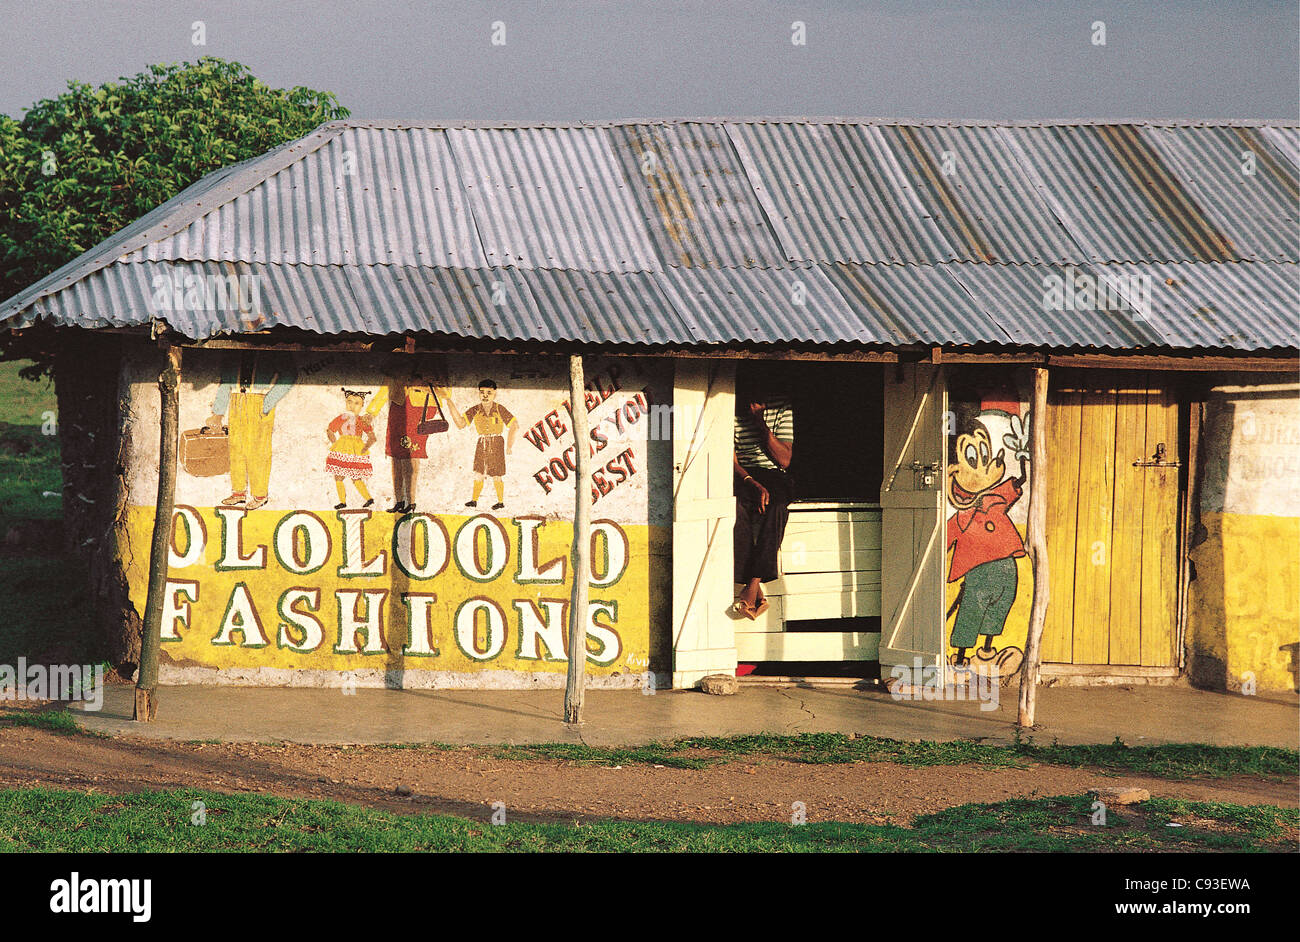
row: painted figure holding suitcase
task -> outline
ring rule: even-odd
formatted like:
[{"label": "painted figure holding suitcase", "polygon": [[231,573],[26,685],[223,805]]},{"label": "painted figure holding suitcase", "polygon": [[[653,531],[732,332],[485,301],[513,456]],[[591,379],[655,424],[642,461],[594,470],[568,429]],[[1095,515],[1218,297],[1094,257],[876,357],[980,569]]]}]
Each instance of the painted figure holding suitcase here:
[{"label": "painted figure holding suitcase", "polygon": [[275,409],[296,380],[296,371],[289,359],[271,354],[261,354],[249,351],[226,361],[222,368],[221,379],[206,428],[218,429],[227,425],[229,440],[229,470],[232,492],[221,504],[225,506],[242,506],[250,510],[264,506],[268,502]]}]

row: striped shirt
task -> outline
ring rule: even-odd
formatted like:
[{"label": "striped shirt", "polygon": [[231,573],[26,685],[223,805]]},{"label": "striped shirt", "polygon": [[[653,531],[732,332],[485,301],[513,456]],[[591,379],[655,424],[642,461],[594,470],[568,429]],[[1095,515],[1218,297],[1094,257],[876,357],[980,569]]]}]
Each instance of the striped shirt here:
[{"label": "striped shirt", "polygon": [[[780,468],[763,447],[766,437],[751,417],[747,413],[737,417],[734,434],[734,446],[737,457],[742,466],[749,469],[759,468],[776,469]],[[762,414],[764,423],[777,439],[788,444],[793,444],[794,432],[792,405],[788,399],[775,398],[766,403]]]}]

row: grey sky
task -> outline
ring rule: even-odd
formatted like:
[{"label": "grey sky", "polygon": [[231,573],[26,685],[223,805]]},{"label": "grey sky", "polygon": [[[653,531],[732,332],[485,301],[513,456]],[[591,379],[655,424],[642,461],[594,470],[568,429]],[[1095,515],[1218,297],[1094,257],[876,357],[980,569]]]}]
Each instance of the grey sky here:
[{"label": "grey sky", "polygon": [[[57,95],[72,77],[95,84],[140,71],[150,63],[189,60],[207,54],[240,61],[273,86],[304,85],[335,92],[357,117],[427,119],[604,119],[624,117],[755,115],[836,115],[944,118],[1296,118],[1300,110],[1300,16],[1296,2],[944,2],[882,0],[801,2],[646,2],[326,2],[255,0],[140,2],[133,0],[0,0],[0,111],[16,116],[38,99]],[[193,46],[191,24],[200,19],[206,27],[206,46]],[[806,23],[807,45],[792,45],[792,21]],[[506,45],[491,45],[492,22],[505,22]],[[1105,46],[1092,44],[1094,21],[1105,22]]]}]

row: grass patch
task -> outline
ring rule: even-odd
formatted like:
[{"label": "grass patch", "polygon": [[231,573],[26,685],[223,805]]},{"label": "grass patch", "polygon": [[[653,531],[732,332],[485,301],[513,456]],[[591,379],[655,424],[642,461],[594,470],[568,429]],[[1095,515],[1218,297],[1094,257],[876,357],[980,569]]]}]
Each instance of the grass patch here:
[{"label": "grass patch", "polygon": [[1093,824],[1093,798],[1088,795],[1062,798],[1010,800],[993,804],[960,806],[914,819],[914,829],[932,835],[947,834],[954,845],[951,849],[972,852],[986,851],[1093,852],[1128,851],[1296,851],[1294,836],[1287,838],[1287,828],[1293,832],[1300,822],[1300,810],[1268,806],[1255,806],[1156,799],[1133,806],[1107,810],[1104,824]]},{"label": "grass patch", "polygon": [[80,734],[88,732],[79,727],[66,710],[61,708],[52,709],[10,709],[0,710],[0,727],[28,727],[41,729],[62,734]]},{"label": "grass patch", "polygon": [[[16,527],[20,544],[11,551],[6,548],[3,557],[6,577],[0,585],[0,606],[7,614],[0,626],[0,663],[14,664],[19,656],[40,660],[56,653],[60,662],[85,662],[90,659],[85,628],[88,610],[84,577],[59,558],[58,522],[62,515],[62,481],[58,435],[44,435],[42,427],[57,408],[54,386],[49,380],[29,381],[18,376],[26,361],[0,361],[0,406],[3,410],[0,422],[0,540]],[[34,555],[29,546],[34,537],[40,545],[36,552],[50,555]]]},{"label": "grass patch", "polygon": [[1299,751],[1270,747],[1247,747],[1182,744],[1130,747],[1118,740],[1110,744],[1080,746],[1038,745],[1028,741],[1004,745],[961,740],[946,742],[921,741],[911,742],[875,737],[856,737],[835,733],[793,735],[757,735],[691,738],[636,747],[593,747],[578,743],[557,743],[522,746],[493,747],[493,755],[506,759],[548,759],[600,765],[651,764],[677,768],[697,768],[758,757],[813,764],[843,764],[857,762],[890,762],[911,766],[945,766],[974,764],[993,767],[1024,767],[1031,762],[1079,767],[1095,767],[1109,772],[1150,775],[1166,779],[1219,778],[1241,774],[1276,780],[1295,778],[1300,767]]},{"label": "grass patch", "polygon": [[58,411],[53,380],[49,376],[38,380],[23,379],[19,374],[22,369],[32,365],[32,361],[24,360],[0,361],[0,400],[3,404],[3,414],[6,421],[22,425],[39,426],[45,421],[47,412]]},{"label": "grass patch", "polygon": [[85,575],[58,558],[28,557],[3,557],[5,577],[0,583],[0,609],[6,613],[0,625],[0,663],[14,665],[20,655],[31,661],[43,660],[56,651],[60,663],[97,663],[103,658],[92,649],[92,638],[85,627],[89,622],[89,604],[85,587]]},{"label": "grass patch", "polygon": [[1042,746],[1026,743],[1011,747],[1019,754],[1040,762],[1076,767],[1097,767],[1108,771],[1150,775],[1167,779],[1202,778],[1220,778],[1236,775],[1245,775],[1274,780],[1293,779],[1300,773],[1300,751],[1274,747],[1217,746],[1202,744],[1172,744],[1148,746],[1128,746],[1118,739],[1106,745]]},{"label": "grass patch", "polygon": [[1248,834],[1257,841],[1271,841],[1287,838],[1294,845],[1296,841],[1296,830],[1300,825],[1300,809],[1281,809],[1270,806],[1245,806],[1222,802],[1197,802],[1174,799],[1155,798],[1143,803],[1141,807],[1151,822],[1158,825],[1173,822],[1183,823],[1189,818],[1213,821],[1221,825],[1229,825]]},{"label": "grass patch", "polygon": [[[108,796],[41,788],[0,791],[0,849],[11,851],[68,852],[129,852],[296,851],[331,852],[459,851],[468,852],[795,852],[1217,850],[1247,851],[1296,849],[1287,836],[1299,824],[1296,810],[1188,802],[1151,802],[1109,817],[1106,827],[1090,824],[1091,798],[1080,796],[968,805],[916,818],[910,827],[814,822],[795,827],[786,822],[709,825],[675,822],[606,821],[493,824],[449,815],[399,814],[331,802],[183,789]],[[1174,817],[1183,820],[1182,828],[1165,827]],[[205,823],[194,824],[200,801]]]},{"label": "grass patch", "polygon": [[51,380],[29,381],[19,377],[19,370],[28,364],[24,361],[0,361],[0,402],[3,406],[3,418],[0,422],[0,537],[15,520],[58,520],[62,514],[61,496],[43,497],[44,492],[62,493],[58,436],[41,434],[48,414],[57,410],[55,392]]}]

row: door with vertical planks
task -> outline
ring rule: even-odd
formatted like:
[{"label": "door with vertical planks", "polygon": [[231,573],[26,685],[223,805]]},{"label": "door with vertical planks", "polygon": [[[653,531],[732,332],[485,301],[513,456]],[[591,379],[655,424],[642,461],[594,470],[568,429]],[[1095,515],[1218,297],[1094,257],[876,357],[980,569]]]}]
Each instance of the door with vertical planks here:
[{"label": "door with vertical planks", "polygon": [[884,469],[880,500],[882,520],[881,633],[879,656],[882,679],[888,679],[896,666],[911,673],[918,660],[923,668],[944,669],[944,556],[942,474],[945,440],[946,387],[940,367],[927,363],[901,363],[895,368],[887,368],[884,389]]},{"label": "door with vertical planks", "polygon": [[1176,637],[1180,468],[1179,413],[1176,394],[1159,372],[1082,370],[1053,373],[1047,431],[1052,481],[1048,490],[1047,533],[1052,588],[1041,656],[1046,663],[1164,668],[1177,666]]},{"label": "door with vertical planks", "polygon": [[710,673],[734,673],[737,665],[734,623],[727,613],[733,601],[733,533],[735,514],[733,471],[735,409],[734,394],[734,364],[724,360],[682,359],[676,363],[673,419],[674,511],[672,538],[673,688],[688,687]]}]

